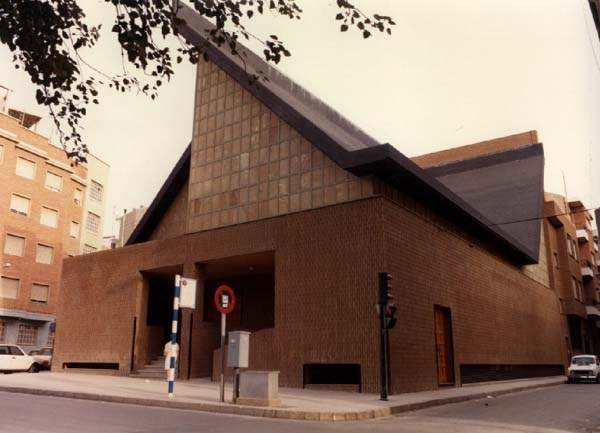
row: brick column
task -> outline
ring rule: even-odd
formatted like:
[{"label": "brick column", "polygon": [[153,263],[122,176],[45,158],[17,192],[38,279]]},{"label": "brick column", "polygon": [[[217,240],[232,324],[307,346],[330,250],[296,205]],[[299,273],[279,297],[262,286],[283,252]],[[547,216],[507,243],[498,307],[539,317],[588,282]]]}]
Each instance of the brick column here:
[{"label": "brick column", "polygon": [[202,315],[198,313],[198,309],[202,309],[203,281],[203,277],[199,268],[193,263],[186,263],[184,266],[183,277],[189,278],[193,278],[197,280],[196,300],[196,309],[183,308],[180,313],[181,327],[180,346],[179,379],[188,380],[190,377],[191,368],[190,367],[192,355],[190,351],[193,336],[192,327],[198,326],[193,321],[202,319]]}]

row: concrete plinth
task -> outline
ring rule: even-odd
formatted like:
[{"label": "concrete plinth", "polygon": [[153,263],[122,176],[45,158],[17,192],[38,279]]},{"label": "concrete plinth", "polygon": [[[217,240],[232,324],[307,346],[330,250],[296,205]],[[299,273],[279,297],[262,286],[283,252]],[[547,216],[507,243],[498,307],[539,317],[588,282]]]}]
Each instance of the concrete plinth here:
[{"label": "concrete plinth", "polygon": [[237,403],[241,405],[264,406],[280,406],[278,381],[279,371],[245,371],[240,374],[240,391]]}]

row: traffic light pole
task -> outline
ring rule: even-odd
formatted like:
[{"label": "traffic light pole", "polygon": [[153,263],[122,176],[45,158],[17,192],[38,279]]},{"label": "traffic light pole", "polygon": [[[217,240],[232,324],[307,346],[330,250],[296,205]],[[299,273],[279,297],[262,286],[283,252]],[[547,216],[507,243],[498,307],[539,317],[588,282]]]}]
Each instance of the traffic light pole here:
[{"label": "traffic light pole", "polygon": [[388,346],[388,335],[385,323],[385,305],[379,304],[380,328],[380,352],[379,350],[380,358],[380,400],[384,401],[388,401]]}]

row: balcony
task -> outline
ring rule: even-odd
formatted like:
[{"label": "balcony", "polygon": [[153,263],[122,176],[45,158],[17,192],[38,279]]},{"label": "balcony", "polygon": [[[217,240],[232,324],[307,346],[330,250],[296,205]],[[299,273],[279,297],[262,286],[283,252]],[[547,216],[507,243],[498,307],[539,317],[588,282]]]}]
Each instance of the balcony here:
[{"label": "balcony", "polygon": [[578,241],[583,242],[588,242],[589,240],[589,238],[588,231],[584,229],[578,229],[576,232]]},{"label": "balcony", "polygon": [[586,312],[588,316],[589,317],[600,318],[600,310],[595,306],[586,305]]},{"label": "balcony", "polygon": [[583,278],[592,278],[594,277],[594,273],[591,267],[589,266],[585,266],[581,268],[581,274]]}]

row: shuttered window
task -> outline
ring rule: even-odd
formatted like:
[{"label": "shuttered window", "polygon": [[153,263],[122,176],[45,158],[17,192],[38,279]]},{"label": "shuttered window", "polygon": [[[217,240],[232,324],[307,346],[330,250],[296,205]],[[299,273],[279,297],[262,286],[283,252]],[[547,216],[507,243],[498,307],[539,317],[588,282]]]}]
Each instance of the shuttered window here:
[{"label": "shuttered window", "polygon": [[15,213],[23,215],[28,215],[30,206],[30,199],[16,194],[12,194],[11,199],[10,210]]},{"label": "shuttered window", "polygon": [[19,285],[20,281],[17,279],[6,277],[0,277],[0,298],[16,299],[18,295]]},{"label": "shuttered window", "polygon": [[43,303],[48,303],[49,286],[44,284],[33,283],[32,285],[30,298],[32,302]]},{"label": "shuttered window", "polygon": [[51,264],[53,259],[54,248],[53,247],[41,244],[38,244],[36,254],[36,262],[44,264]]},{"label": "shuttered window", "polygon": [[77,222],[72,221],[70,225],[70,236],[74,238],[77,238],[79,235],[79,223]]},{"label": "shuttered window", "polygon": [[63,183],[62,177],[53,173],[49,172],[46,173],[46,178],[45,185],[47,189],[58,192],[62,190],[62,181]]},{"label": "shuttered window", "polygon": [[4,253],[10,255],[19,256],[23,256],[24,252],[25,244],[25,238],[16,235],[6,234],[5,242],[4,247]]},{"label": "shuttered window", "polygon": [[4,321],[0,321],[0,343],[5,343],[6,337],[6,324]]},{"label": "shuttered window", "polygon": [[25,346],[32,346],[37,344],[37,327],[31,326],[32,325],[19,324],[17,340],[17,344]]},{"label": "shuttered window", "polygon": [[31,180],[35,179],[36,164],[34,162],[18,156],[16,166],[16,174]]},{"label": "shuttered window", "polygon": [[40,223],[47,226],[56,228],[58,224],[58,211],[46,207],[42,207],[41,212]]}]

